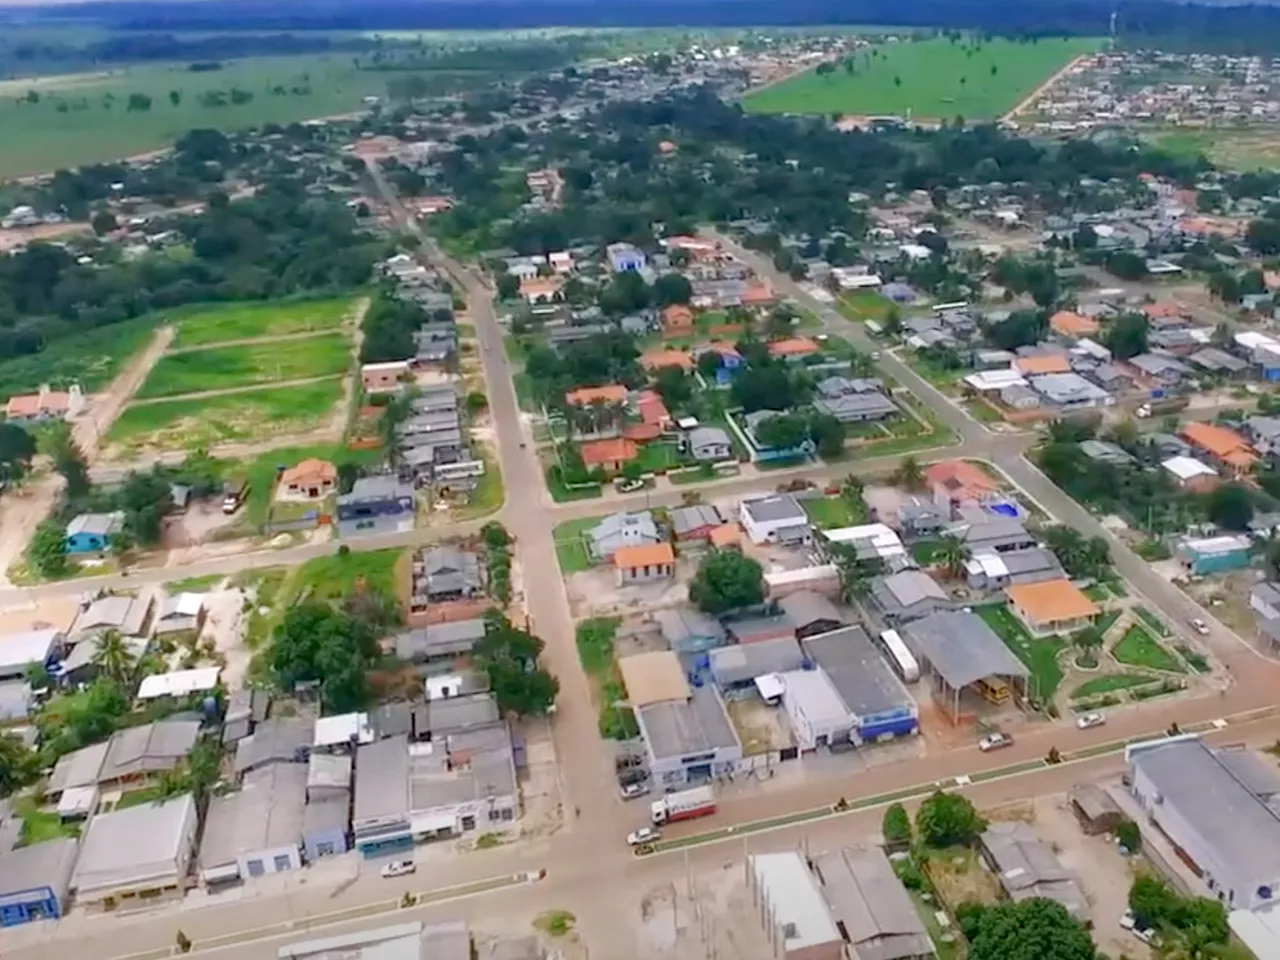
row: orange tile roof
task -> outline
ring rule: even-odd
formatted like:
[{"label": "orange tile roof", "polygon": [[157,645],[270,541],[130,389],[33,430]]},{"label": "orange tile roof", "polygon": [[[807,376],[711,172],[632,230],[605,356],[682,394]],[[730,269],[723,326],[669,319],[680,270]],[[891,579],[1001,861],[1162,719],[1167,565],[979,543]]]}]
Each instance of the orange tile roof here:
[{"label": "orange tile roof", "polygon": [[694,314],[691,308],[682,304],[673,304],[663,309],[661,316],[663,324],[670,327],[684,327],[691,326],[694,321]]},{"label": "orange tile roof", "polygon": [[314,458],[306,458],[294,466],[283,471],[280,476],[279,483],[283,486],[332,483],[337,480],[337,471],[335,466],[330,462]]},{"label": "orange tile roof", "polygon": [[995,492],[999,487],[995,480],[979,467],[964,460],[946,460],[927,466],[924,470],[924,478],[930,486],[941,486],[952,495],[962,499],[975,499],[985,493]]},{"label": "orange tile roof", "polygon": [[769,354],[776,357],[785,356],[801,356],[819,352],[819,347],[817,343],[808,337],[794,337],[772,342],[767,345]]},{"label": "orange tile roof", "polygon": [[762,281],[752,281],[747,286],[740,297],[744,305],[758,305],[772,302],[776,298],[770,286]]},{"label": "orange tile roof", "polygon": [[1013,365],[1022,374],[1034,375],[1064,373],[1070,372],[1070,364],[1066,356],[1060,355],[1046,355],[1019,358]]},{"label": "orange tile roof", "polygon": [[598,387],[584,387],[565,393],[565,402],[572,405],[589,405],[594,402],[599,401],[614,403],[625,401],[628,394],[627,386],[614,384]]},{"label": "orange tile roof", "polygon": [[1100,612],[1100,608],[1066,578],[1030,584],[1017,585],[1006,588],[1005,593],[1009,600],[1023,611],[1035,623],[1046,624],[1095,616]]},{"label": "orange tile roof", "polygon": [[34,416],[40,412],[40,396],[36,394],[14,396],[8,399],[6,410],[10,417],[21,416]]},{"label": "orange tile roof", "polygon": [[670,414],[659,394],[651,390],[645,390],[638,394],[636,400],[636,410],[645,424],[654,425],[661,425],[671,420]]},{"label": "orange tile roof", "polygon": [[593,441],[581,445],[580,451],[584,464],[589,467],[628,462],[638,456],[638,445],[630,439],[620,437]]},{"label": "orange tile roof", "polygon": [[675,560],[675,554],[671,544],[667,542],[661,543],[620,547],[614,552],[613,559],[615,567],[622,569],[668,564],[673,564]]},{"label": "orange tile roof", "polygon": [[1170,302],[1159,302],[1145,305],[1142,309],[1142,313],[1150,319],[1169,318],[1175,318],[1183,316],[1182,308],[1177,304]]},{"label": "orange tile roof", "polygon": [[662,427],[656,423],[633,423],[625,426],[623,430],[623,438],[642,443],[656,440],[662,435]]},{"label": "orange tile roof", "polygon": [[[1191,422],[1184,425],[1180,431],[1181,436],[1195,446],[1199,447],[1224,460],[1245,466],[1253,463],[1257,458],[1244,438],[1230,429],[1213,424]],[[1229,460],[1233,455],[1240,458],[1238,462]]]},{"label": "orange tile roof", "polygon": [[527,296],[547,294],[554,294],[560,291],[564,283],[559,277],[535,277],[522,279],[519,286],[519,291],[522,296]]},{"label": "orange tile roof", "polygon": [[664,367],[678,367],[686,371],[693,369],[694,363],[687,351],[675,349],[657,349],[644,353],[639,359],[641,366],[646,370],[655,371]]},{"label": "orange tile roof", "polygon": [[1054,331],[1067,336],[1090,336],[1098,332],[1099,324],[1094,320],[1071,311],[1059,311],[1050,318],[1050,326]]},{"label": "orange tile roof", "polygon": [[711,530],[708,538],[711,544],[718,547],[735,546],[739,541],[739,531],[737,525],[733,523],[726,523]]}]

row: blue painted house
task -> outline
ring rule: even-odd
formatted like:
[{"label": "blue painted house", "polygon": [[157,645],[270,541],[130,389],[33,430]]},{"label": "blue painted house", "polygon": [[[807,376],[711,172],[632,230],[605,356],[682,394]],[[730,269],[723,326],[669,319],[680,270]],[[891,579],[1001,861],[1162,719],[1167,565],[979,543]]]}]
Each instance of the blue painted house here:
[{"label": "blue painted house", "polygon": [[1177,547],[1176,556],[1188,573],[1201,576],[1248,568],[1250,561],[1251,538],[1241,535],[1229,535],[1209,538],[1187,538]]},{"label": "blue painted house", "polygon": [[358,479],[350,492],[337,498],[336,517],[339,535],[346,536],[405,531],[413,528],[415,509],[414,487],[393,476],[376,476]]},{"label": "blue painted house", "polygon": [[79,839],[63,838],[18,848],[0,855],[0,927],[17,926],[31,921],[61,917],[67,904],[71,879],[78,853]]},{"label": "blue painted house", "polygon": [[727,386],[735,375],[743,367],[745,360],[733,345],[721,342],[714,342],[696,352],[696,358],[700,358],[703,353],[714,353],[719,358],[715,373],[715,379],[717,386]]},{"label": "blue painted house", "polygon": [[616,243],[608,246],[607,255],[612,271],[616,273],[625,272],[639,272],[647,267],[647,258],[643,251],[628,243]]},{"label": "blue painted house", "polygon": [[69,554],[79,554],[102,553],[110,548],[112,538],[122,529],[124,516],[121,511],[111,513],[90,513],[77,515],[66,527],[66,549]]}]

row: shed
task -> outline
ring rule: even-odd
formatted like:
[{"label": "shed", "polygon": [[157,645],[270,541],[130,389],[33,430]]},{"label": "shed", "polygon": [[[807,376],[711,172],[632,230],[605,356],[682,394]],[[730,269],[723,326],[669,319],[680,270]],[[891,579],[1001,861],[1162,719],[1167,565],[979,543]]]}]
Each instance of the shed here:
[{"label": "shed", "polygon": [[1085,833],[1091,835],[1114,832],[1121,822],[1126,818],[1116,802],[1106,790],[1097,784],[1084,782],[1073,787],[1069,795],[1071,808]]}]

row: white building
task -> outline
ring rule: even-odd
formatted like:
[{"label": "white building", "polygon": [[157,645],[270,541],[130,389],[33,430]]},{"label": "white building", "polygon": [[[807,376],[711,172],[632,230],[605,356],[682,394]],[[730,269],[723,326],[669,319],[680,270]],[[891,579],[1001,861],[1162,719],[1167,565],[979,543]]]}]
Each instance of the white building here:
[{"label": "white building", "polygon": [[246,774],[241,791],[214,797],[210,802],[199,856],[200,878],[206,886],[302,868],[301,845],[309,765],[298,763],[275,763]]},{"label": "white building", "polygon": [[181,897],[192,858],[197,828],[197,812],[192,794],[187,794],[159,803],[131,807],[95,817],[89,822],[71,884],[77,902],[107,909],[153,903],[162,897]]},{"label": "white building", "polygon": [[783,707],[790,720],[796,744],[802,750],[811,750],[837,743],[849,742],[858,722],[825,672],[818,667],[787,672],[778,675],[783,687]]},{"label": "white building", "polygon": [[776,494],[756,499],[746,499],[741,502],[739,510],[739,521],[753,543],[808,543],[812,536],[807,513],[792,494]]}]

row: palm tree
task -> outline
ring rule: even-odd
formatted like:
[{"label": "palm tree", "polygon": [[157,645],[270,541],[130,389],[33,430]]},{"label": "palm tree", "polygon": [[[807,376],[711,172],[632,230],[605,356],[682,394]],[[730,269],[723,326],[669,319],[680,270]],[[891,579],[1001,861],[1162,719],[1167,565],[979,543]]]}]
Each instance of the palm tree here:
[{"label": "palm tree", "polygon": [[964,543],[957,535],[949,534],[942,537],[934,554],[935,561],[943,567],[949,577],[958,577],[963,569],[967,551]]},{"label": "palm tree", "polygon": [[1101,633],[1096,627],[1090,626],[1079,631],[1072,636],[1072,641],[1080,652],[1080,659],[1089,664],[1097,663],[1097,650],[1104,644],[1104,639]]},{"label": "palm tree", "polygon": [[123,683],[133,668],[133,657],[119,630],[109,629],[100,634],[97,639],[97,646],[93,658],[93,663],[105,676],[118,683]]},{"label": "palm tree", "polygon": [[908,490],[920,490],[924,485],[924,473],[919,463],[913,455],[908,455],[902,461],[893,475],[894,482]]},{"label": "palm tree", "polygon": [[173,769],[164,771],[156,782],[156,791],[158,799],[169,799],[189,791],[189,778],[183,765],[181,765]]}]

